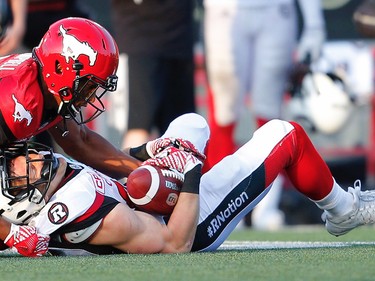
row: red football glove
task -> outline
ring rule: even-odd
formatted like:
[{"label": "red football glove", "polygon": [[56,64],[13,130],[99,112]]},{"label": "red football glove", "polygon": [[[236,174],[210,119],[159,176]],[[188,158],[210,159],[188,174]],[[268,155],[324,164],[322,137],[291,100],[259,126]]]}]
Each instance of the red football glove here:
[{"label": "red football glove", "polygon": [[154,157],[149,159],[142,163],[142,165],[150,165],[159,167],[164,168],[173,169],[181,173],[185,173],[197,165],[201,163],[197,158],[190,153],[185,151],[180,150],[174,147],[168,147]]},{"label": "red football glove", "polygon": [[34,257],[41,256],[47,252],[48,248],[49,241],[50,239],[48,235],[38,234],[35,227],[31,226],[19,226],[12,223],[10,232],[4,241],[5,244],[10,247],[14,247],[17,251],[19,253],[24,256],[30,257]]},{"label": "red football glove", "polygon": [[148,142],[146,145],[146,149],[149,156],[153,158],[154,157],[159,153],[168,147],[174,147],[180,150],[186,151],[191,153],[200,160],[203,161],[205,160],[206,156],[200,153],[196,148],[190,141],[179,138],[160,138],[153,141]]}]

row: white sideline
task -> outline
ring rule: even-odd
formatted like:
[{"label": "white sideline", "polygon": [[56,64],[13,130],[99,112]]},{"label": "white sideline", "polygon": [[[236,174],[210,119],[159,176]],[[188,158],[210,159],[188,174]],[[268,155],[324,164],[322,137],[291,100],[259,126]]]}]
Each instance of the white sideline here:
[{"label": "white sideline", "polygon": [[359,241],[349,242],[317,242],[319,241],[314,242],[294,241],[225,241],[219,248],[218,250],[248,250],[255,249],[259,250],[266,249],[293,249],[316,248],[336,248],[340,247],[363,246],[375,246],[375,242],[363,242]]}]

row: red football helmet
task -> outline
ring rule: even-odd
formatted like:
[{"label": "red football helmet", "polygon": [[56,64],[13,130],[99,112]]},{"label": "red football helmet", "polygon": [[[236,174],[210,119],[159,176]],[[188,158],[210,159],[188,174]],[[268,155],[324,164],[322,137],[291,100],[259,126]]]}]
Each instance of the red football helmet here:
[{"label": "red football helmet", "polygon": [[[59,105],[58,113],[65,118],[72,118],[79,124],[85,123],[91,121],[105,110],[101,97],[108,91],[115,91],[117,84],[117,78],[116,73],[118,65],[118,48],[116,43],[113,38],[107,30],[98,24],[88,19],[70,17],[58,21],[51,25],[49,29],[42,39],[38,46],[33,49],[33,57],[39,64],[41,68],[43,77],[49,91],[60,98],[61,102]],[[95,108],[91,115],[84,118],[81,111],[81,107],[89,105]]]}]

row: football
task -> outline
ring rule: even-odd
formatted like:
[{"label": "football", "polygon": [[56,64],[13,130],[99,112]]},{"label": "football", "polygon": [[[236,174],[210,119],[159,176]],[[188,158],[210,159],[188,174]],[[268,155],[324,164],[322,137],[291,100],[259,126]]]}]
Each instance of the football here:
[{"label": "football", "polygon": [[138,209],[151,213],[162,215],[170,215],[172,212],[177,202],[184,179],[182,174],[172,170],[149,165],[143,165],[131,172],[127,180],[127,189],[130,200],[136,205]]}]

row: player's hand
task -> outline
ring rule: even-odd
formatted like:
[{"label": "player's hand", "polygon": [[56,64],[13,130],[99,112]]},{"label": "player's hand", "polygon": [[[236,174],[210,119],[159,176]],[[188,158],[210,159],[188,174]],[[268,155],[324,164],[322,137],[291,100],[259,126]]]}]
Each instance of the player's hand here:
[{"label": "player's hand", "polygon": [[50,239],[48,235],[44,235],[37,232],[35,227],[31,226],[19,226],[12,223],[10,232],[4,241],[5,244],[10,247],[14,247],[17,251],[19,253],[24,256],[31,257],[36,257],[41,256],[47,252],[48,248],[49,241]]},{"label": "player's hand", "polygon": [[190,141],[179,138],[161,138],[151,141],[146,144],[146,148],[147,152],[152,159],[154,157],[165,149],[169,147],[174,147],[180,150],[186,151],[191,153],[200,160],[203,161],[206,157],[196,149],[196,148]]},{"label": "player's hand", "polygon": [[298,62],[303,62],[309,57],[310,62],[315,62],[321,57],[322,47],[326,37],[324,28],[316,28],[306,28],[303,32],[299,44],[298,44],[296,57]]},{"label": "player's hand", "polygon": [[189,141],[183,139],[177,138],[176,137],[174,144],[174,146],[178,148],[180,150],[191,153],[201,161],[204,161],[206,157],[204,154],[200,153],[196,147]]},{"label": "player's hand", "polygon": [[190,170],[197,165],[203,163],[196,157],[190,153],[179,149],[175,147],[168,147],[154,157],[149,159],[142,163],[142,165],[148,165],[160,167],[162,168],[173,169],[181,173],[185,173]]},{"label": "player's hand", "polygon": [[147,142],[146,147],[147,152],[151,158],[155,157],[155,155],[159,153],[166,148],[172,145],[175,139],[173,138],[159,138],[152,141]]}]

